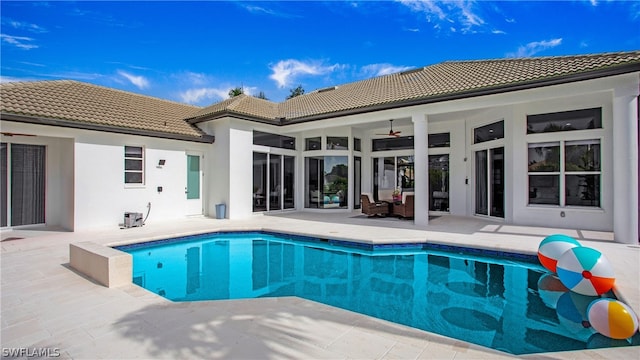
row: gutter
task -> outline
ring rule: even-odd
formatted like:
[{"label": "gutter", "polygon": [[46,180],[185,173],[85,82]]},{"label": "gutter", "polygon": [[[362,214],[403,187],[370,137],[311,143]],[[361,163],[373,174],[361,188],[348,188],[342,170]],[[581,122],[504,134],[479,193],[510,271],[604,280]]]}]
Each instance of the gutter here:
[{"label": "gutter", "polygon": [[42,125],[54,126],[61,127],[78,129],[113,133],[133,135],[185,141],[204,143],[214,143],[215,136],[205,134],[200,137],[149,130],[117,127],[118,126],[84,123],[67,120],[20,115],[2,112],[0,115],[0,120]]}]

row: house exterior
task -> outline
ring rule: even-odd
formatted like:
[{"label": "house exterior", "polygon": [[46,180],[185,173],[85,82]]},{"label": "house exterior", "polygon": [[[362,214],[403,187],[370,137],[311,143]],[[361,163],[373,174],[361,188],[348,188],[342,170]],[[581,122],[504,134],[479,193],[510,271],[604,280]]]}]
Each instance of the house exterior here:
[{"label": "house exterior", "polygon": [[415,223],[426,225],[431,214],[487,217],[508,224],[613,231],[616,242],[638,243],[638,99],[640,84],[640,51],[573,56],[448,62],[319,90],[278,103],[242,95],[202,108],[73,81],[7,83],[0,85],[2,131],[2,227],[42,223],[77,230],[122,224],[124,212],[149,213],[148,223],[195,215],[216,216],[216,204],[226,204],[226,218],[237,219],[276,211],[349,212],[360,207],[360,193],[370,193],[377,198],[395,189],[415,193]]}]

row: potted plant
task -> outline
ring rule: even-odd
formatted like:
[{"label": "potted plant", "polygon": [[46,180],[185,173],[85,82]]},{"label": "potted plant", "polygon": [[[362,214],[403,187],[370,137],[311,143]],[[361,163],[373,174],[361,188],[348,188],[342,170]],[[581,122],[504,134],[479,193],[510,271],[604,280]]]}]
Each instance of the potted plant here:
[{"label": "potted plant", "polygon": [[398,202],[401,201],[401,192],[399,188],[395,188],[392,194],[393,200],[394,202]]}]

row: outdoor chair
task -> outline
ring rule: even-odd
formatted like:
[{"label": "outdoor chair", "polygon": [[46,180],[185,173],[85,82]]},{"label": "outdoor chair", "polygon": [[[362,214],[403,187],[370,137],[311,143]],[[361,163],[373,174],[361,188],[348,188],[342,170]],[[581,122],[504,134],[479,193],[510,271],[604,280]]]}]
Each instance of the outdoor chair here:
[{"label": "outdoor chair", "polygon": [[402,199],[401,203],[393,203],[393,214],[405,218],[414,218],[414,192],[404,192],[402,195]]},{"label": "outdoor chair", "polygon": [[374,202],[373,197],[371,193],[362,193],[361,196],[361,207],[362,213],[367,215],[370,217],[378,215],[382,215],[386,216],[389,212],[389,204],[386,202]]}]

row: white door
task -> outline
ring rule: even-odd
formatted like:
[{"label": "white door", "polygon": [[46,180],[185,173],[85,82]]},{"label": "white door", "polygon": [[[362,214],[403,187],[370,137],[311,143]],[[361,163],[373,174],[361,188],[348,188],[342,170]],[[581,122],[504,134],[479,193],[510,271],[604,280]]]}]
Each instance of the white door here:
[{"label": "white door", "polygon": [[203,178],[202,163],[203,155],[196,153],[187,153],[187,164],[185,193],[187,201],[187,215],[199,215],[203,214],[203,205],[202,192]]}]

